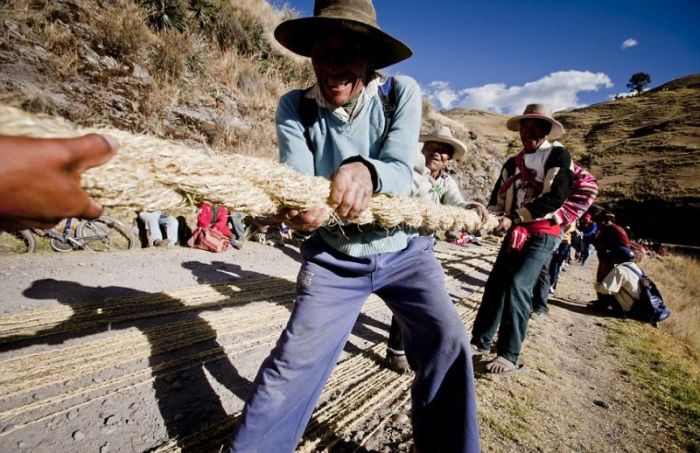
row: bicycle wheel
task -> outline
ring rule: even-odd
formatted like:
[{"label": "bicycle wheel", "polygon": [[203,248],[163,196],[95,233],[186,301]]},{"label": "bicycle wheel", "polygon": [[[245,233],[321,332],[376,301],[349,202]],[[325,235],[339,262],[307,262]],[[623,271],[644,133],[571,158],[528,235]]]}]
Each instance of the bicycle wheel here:
[{"label": "bicycle wheel", "polygon": [[55,251],[62,253],[72,251],[74,248],[72,243],[70,242],[69,237],[75,229],[74,219],[64,219],[51,229],[43,230],[43,236],[49,240],[50,247]]},{"label": "bicycle wheel", "polygon": [[132,229],[122,221],[107,216],[103,216],[94,220],[83,221],[78,225],[76,233],[77,235],[76,239],[83,242],[85,249],[94,251],[117,250],[127,250],[135,247],[136,242],[134,233]]},{"label": "bicycle wheel", "polygon": [[20,230],[22,231],[8,232],[0,232],[0,255],[32,253],[36,250],[36,241],[34,235],[28,230]]},{"label": "bicycle wheel", "polygon": [[64,252],[68,252],[73,250],[73,246],[69,243],[67,241],[54,238],[50,238],[50,245],[53,250],[59,252],[63,253]]}]

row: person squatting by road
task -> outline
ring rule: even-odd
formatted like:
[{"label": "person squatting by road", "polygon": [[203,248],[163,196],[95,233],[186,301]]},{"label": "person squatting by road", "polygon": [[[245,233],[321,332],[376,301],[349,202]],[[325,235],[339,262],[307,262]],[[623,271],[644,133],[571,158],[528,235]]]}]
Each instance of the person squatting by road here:
[{"label": "person squatting by road", "polygon": [[545,261],[552,253],[560,238],[560,226],[554,219],[554,214],[563,204],[571,188],[573,177],[573,164],[569,153],[559,142],[550,143],[547,138],[554,140],[563,134],[564,128],[559,122],[552,118],[547,107],[541,104],[531,104],[526,107],[524,114],[510,118],[507,123],[507,129],[519,131],[524,150],[507,160],[494,187],[489,204],[489,210],[501,216],[498,230],[508,232],[486,283],[481,305],[477,313],[472,332],[472,352],[477,355],[489,352],[494,336],[498,329],[497,358],[487,364],[486,368],[490,372],[499,374],[510,373],[520,369],[519,358],[529,320],[533,289]]},{"label": "person squatting by road", "polygon": [[[465,157],[467,149],[463,142],[453,137],[449,128],[445,126],[440,126],[433,133],[421,135],[419,139],[423,144],[413,169],[413,187],[410,196],[439,204],[476,209],[484,219],[489,215],[485,207],[479,203],[465,200],[455,180],[446,170],[447,164],[452,160],[459,160]],[[402,343],[401,331],[396,319],[392,317],[387,348],[386,362],[388,367],[398,372],[408,372],[410,369]]]},{"label": "person squatting by road", "polygon": [[[302,435],[323,387],[335,365],[366,298],[374,292],[389,306],[402,330],[407,359],[416,373],[411,391],[414,446],[419,451],[471,452],[479,450],[474,381],[467,333],[446,290],[443,270],[432,251],[433,239],[405,229],[339,230],[322,226],[329,213],[321,206],[302,212],[291,210],[281,216],[292,228],[316,232],[300,246],[303,259],[297,280],[297,298],[287,326],[257,375],[253,390],[228,450],[232,452],[293,452]],[[411,56],[411,49],[379,28],[371,0],[316,0],[313,17],[286,20],[275,29],[275,37],[284,47],[311,59],[317,82],[310,90],[294,90],[281,97],[276,116],[280,161],[302,173],[331,179],[331,204],[340,218],[351,218],[364,211],[373,192],[409,196],[421,113],[421,98],[418,83],[406,76],[384,77],[375,71]],[[386,116],[379,93],[388,82],[396,97],[396,109],[390,121]],[[313,123],[305,128],[300,109],[312,100]],[[390,122],[385,139],[383,133],[386,122]]]},{"label": "person squatting by road", "polygon": [[61,220],[68,217],[91,219],[99,217],[102,212],[102,206],[86,194],[80,186],[80,176],[87,169],[104,164],[114,155],[118,147],[118,142],[113,137],[93,134],[80,137],[63,139],[47,139],[13,136],[0,136],[0,192],[3,196],[0,202],[0,230],[17,230],[27,228],[51,228]]}]

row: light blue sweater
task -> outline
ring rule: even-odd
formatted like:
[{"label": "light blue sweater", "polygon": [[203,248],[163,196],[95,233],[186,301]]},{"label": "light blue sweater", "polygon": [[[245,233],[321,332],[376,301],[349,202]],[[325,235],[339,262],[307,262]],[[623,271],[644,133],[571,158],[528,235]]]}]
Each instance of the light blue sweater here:
[{"label": "light blue sweater", "polygon": [[[412,184],[412,171],[416,154],[422,109],[420,90],[416,82],[408,76],[394,76],[397,104],[388,134],[382,147],[380,142],[386,121],[380,96],[371,97],[354,120],[347,124],[325,108],[318,108],[319,119],[310,129],[310,135],[316,151],[309,150],[304,135],[304,129],[298,112],[303,90],[294,90],[281,97],[276,114],[276,123],[281,162],[304,174],[329,178],[342,162],[353,156],[360,156],[375,168],[377,179],[376,193],[409,196]],[[415,231],[397,228],[392,230],[375,230],[346,237],[338,231],[324,228],[320,232],[321,236],[330,246],[343,253],[355,257],[361,257],[380,253],[404,250],[410,239],[416,235]]]}]

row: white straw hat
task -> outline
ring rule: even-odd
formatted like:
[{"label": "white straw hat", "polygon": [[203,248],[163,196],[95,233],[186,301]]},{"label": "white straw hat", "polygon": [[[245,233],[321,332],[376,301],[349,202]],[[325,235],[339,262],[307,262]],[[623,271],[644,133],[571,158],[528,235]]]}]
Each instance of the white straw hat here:
[{"label": "white straw hat", "polygon": [[454,150],[452,158],[455,160],[461,159],[466,153],[466,145],[461,141],[453,137],[450,129],[446,126],[438,126],[435,131],[431,134],[420,135],[419,140],[424,143],[429,142],[435,142],[444,143],[452,146]]}]

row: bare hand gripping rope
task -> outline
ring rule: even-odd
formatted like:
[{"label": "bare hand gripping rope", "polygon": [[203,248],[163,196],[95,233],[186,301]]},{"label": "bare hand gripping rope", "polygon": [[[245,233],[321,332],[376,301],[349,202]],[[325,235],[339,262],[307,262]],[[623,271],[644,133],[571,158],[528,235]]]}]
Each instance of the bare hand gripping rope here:
[{"label": "bare hand gripping rope", "polygon": [[326,178],[305,176],[271,160],[233,154],[224,156],[146,135],[139,135],[111,128],[80,128],[60,118],[31,114],[11,107],[0,105],[0,134],[49,138],[73,137],[90,133],[108,134],[120,141],[120,149],[116,156],[105,165],[85,171],[81,184],[87,192],[106,207],[142,210],[171,209],[202,201],[219,204],[254,217],[274,215],[284,208],[303,210],[316,206],[326,206],[330,215],[328,223],[376,224],[387,229],[401,225],[433,231],[444,231],[462,228],[470,232],[495,229],[497,220],[490,216],[485,223],[475,210],[438,205],[413,198],[375,195],[364,212],[353,221],[337,219],[327,202],[330,192],[330,183]]}]

